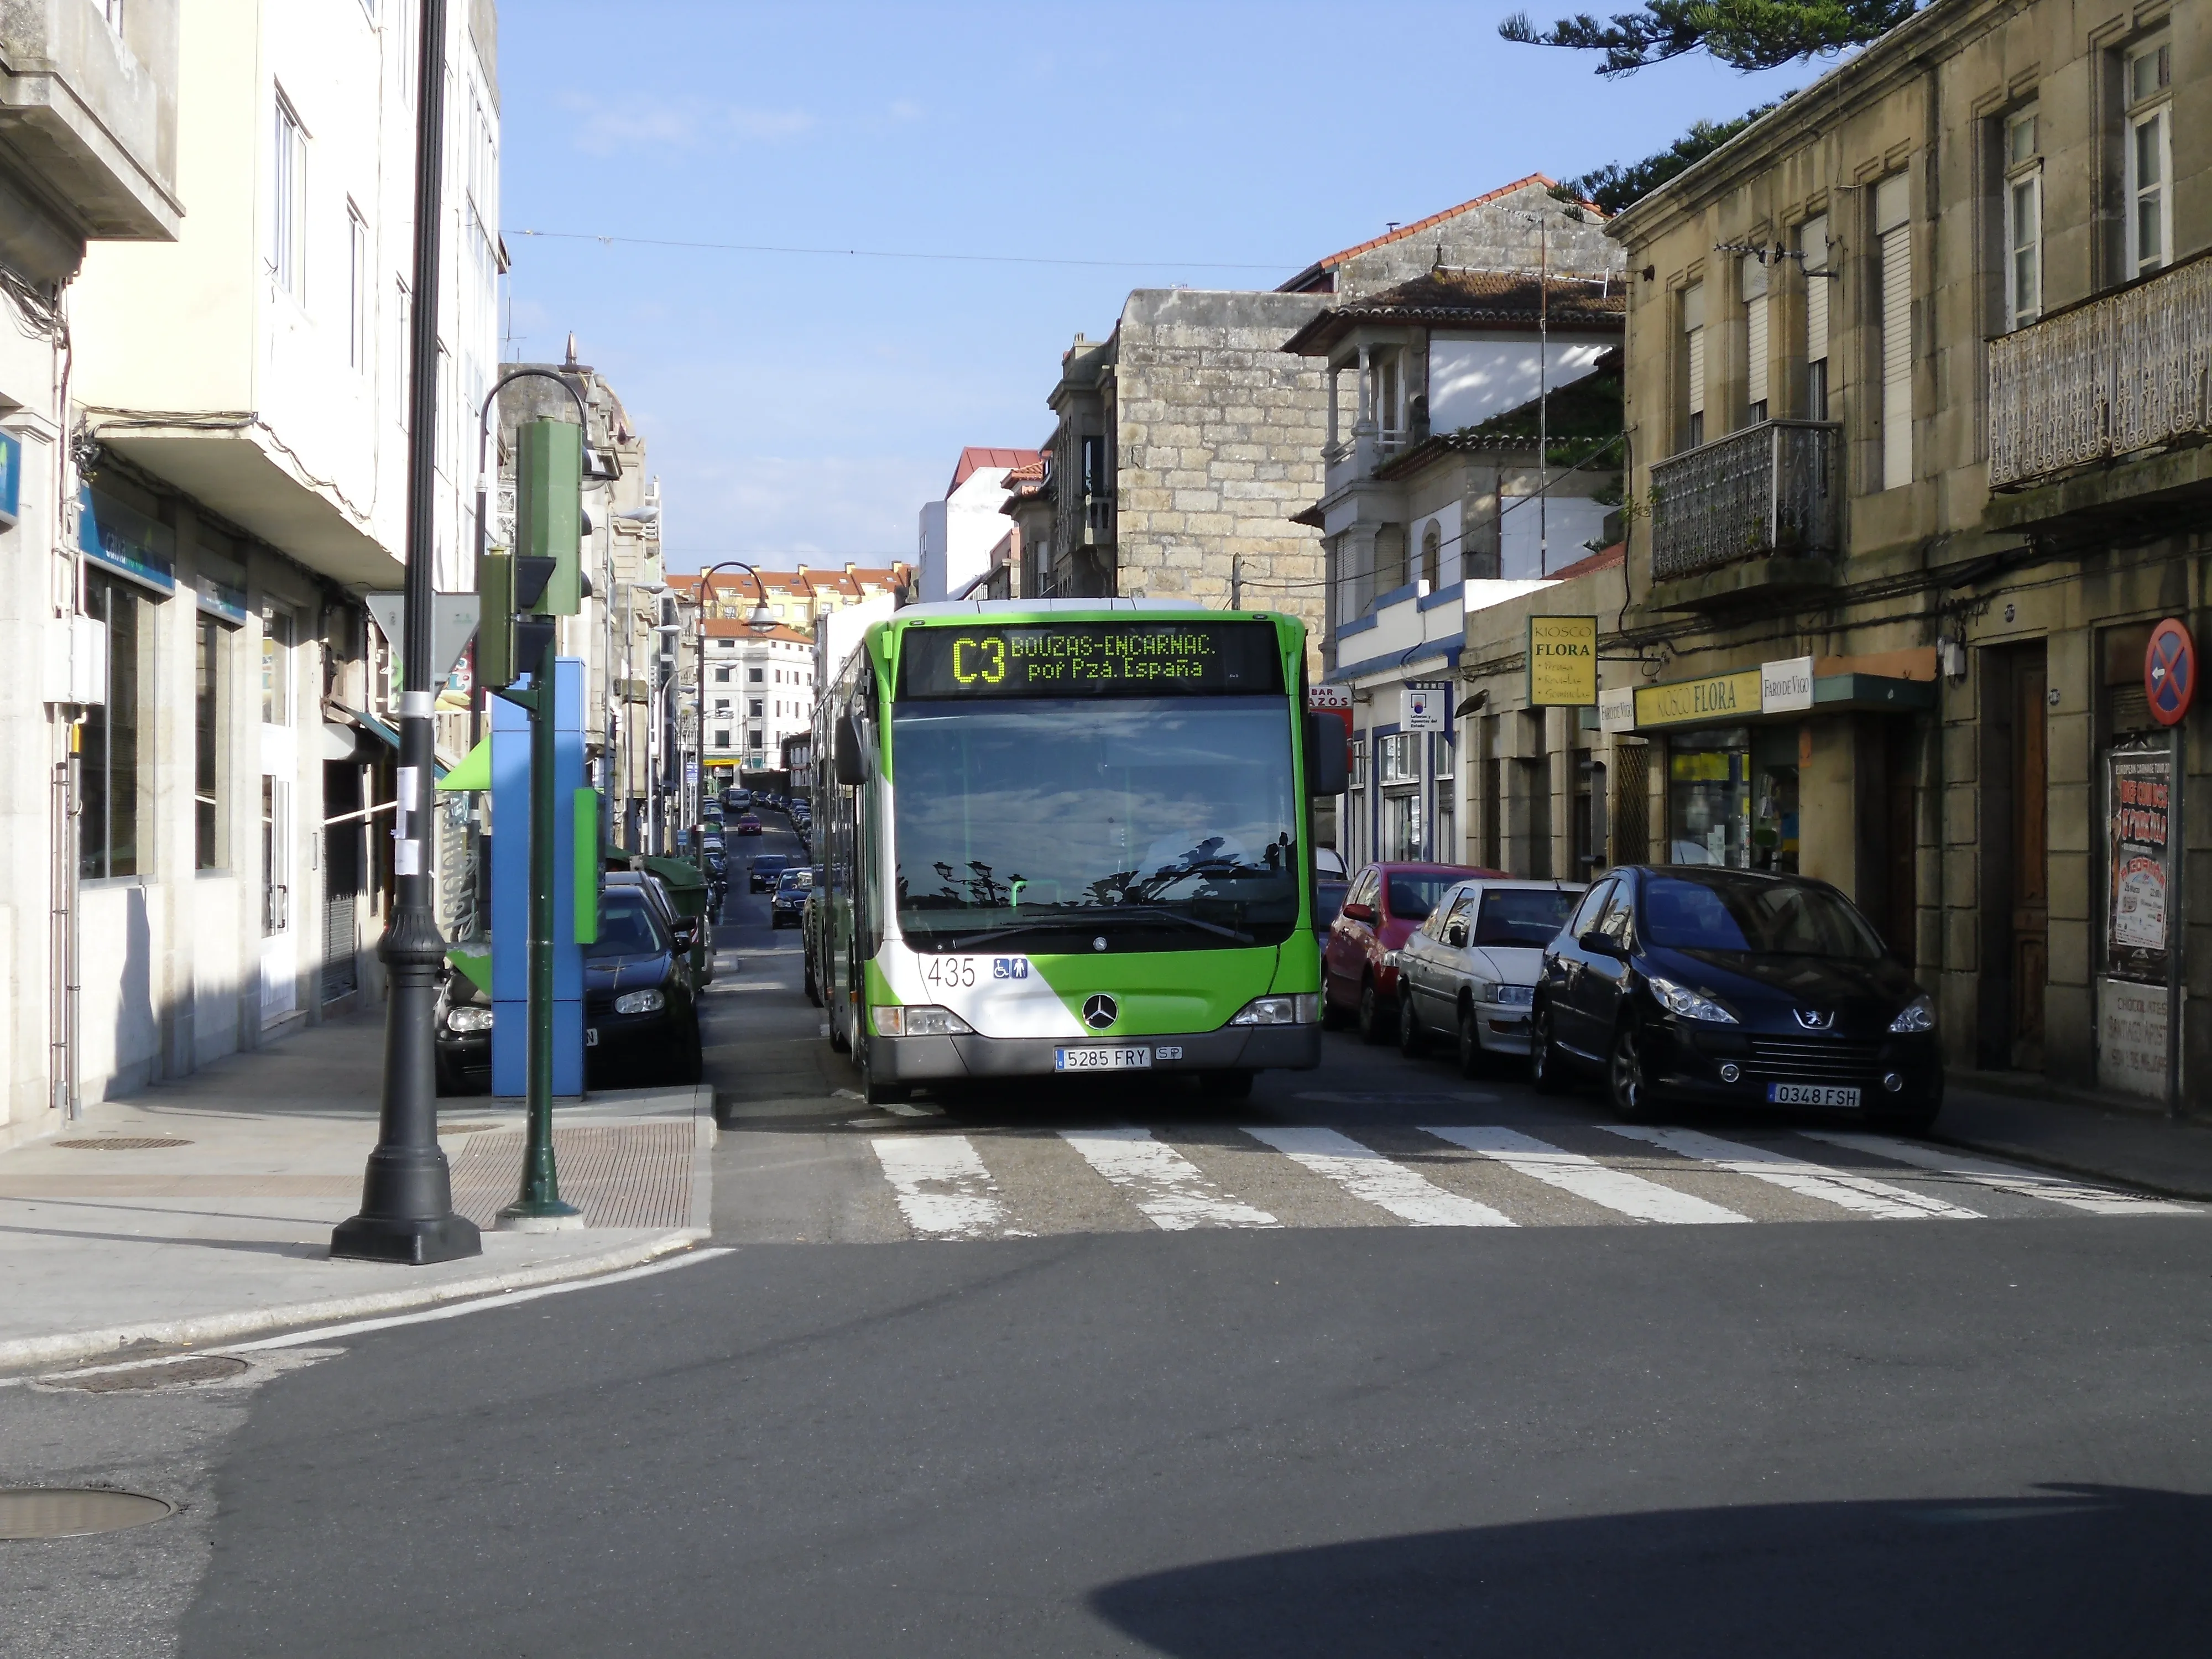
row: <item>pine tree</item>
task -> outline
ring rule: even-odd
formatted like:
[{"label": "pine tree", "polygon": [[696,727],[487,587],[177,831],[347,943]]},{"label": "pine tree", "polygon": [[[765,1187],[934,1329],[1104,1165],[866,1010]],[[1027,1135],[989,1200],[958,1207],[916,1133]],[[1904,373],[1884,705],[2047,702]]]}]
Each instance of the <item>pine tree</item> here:
[{"label": "pine tree", "polygon": [[1698,50],[1745,71],[1771,68],[1869,43],[1914,15],[1920,0],[1651,0],[1644,9],[1601,21],[1589,13],[1559,20],[1547,29],[1538,31],[1524,12],[1507,17],[1498,29],[1508,40],[1603,52],[1598,74],[1613,77]]}]

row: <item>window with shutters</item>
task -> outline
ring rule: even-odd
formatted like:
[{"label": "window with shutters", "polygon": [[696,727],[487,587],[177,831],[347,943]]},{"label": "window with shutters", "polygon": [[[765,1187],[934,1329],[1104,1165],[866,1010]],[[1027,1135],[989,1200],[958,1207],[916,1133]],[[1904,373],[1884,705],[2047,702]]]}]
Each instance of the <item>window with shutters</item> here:
[{"label": "window with shutters", "polygon": [[1685,289],[1682,300],[1684,357],[1686,367],[1686,404],[1684,448],[1696,448],[1705,439],[1705,291],[1701,283]]},{"label": "window with shutters", "polygon": [[1913,465],[1912,338],[1911,324],[1913,286],[1909,208],[1909,175],[1900,173],[1881,181],[1875,190],[1875,227],[1878,263],[1881,489],[1896,489],[1911,482]]},{"label": "window with shutters", "polygon": [[1768,417],[1769,340],[1768,266],[1764,254],[1744,254],[1741,260],[1741,280],[1746,313],[1746,398],[1749,423],[1758,423]]},{"label": "window with shutters", "polygon": [[2008,118],[2003,129],[2006,169],[2004,218],[2006,331],[2035,321],[2040,314],[2042,248],[2041,199],[2042,181],[2038,111],[2033,106]]},{"label": "window with shutters", "polygon": [[2139,276],[2163,268],[2172,259],[2172,105],[2170,39],[2160,36],[2128,52],[2125,67],[2126,122],[2125,186],[2129,213],[2126,228],[2129,276]]},{"label": "window with shutters", "polygon": [[1833,281],[1829,261],[1828,217],[1824,214],[1806,221],[1799,228],[1798,243],[1805,279],[1805,357],[1807,363],[1807,418],[1822,422],[1831,418],[1829,388],[1829,316]]}]

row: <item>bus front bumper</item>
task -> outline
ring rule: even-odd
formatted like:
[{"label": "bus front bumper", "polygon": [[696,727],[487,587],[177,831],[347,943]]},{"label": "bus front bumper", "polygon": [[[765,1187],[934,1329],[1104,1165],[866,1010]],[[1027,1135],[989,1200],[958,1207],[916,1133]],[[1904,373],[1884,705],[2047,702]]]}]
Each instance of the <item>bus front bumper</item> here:
[{"label": "bus front bumper", "polygon": [[1114,1038],[995,1038],[979,1036],[867,1037],[872,1075],[883,1082],[909,1084],[949,1079],[1052,1075],[1060,1072],[1056,1052],[1061,1049],[1145,1048],[1151,1051],[1153,1073],[1255,1072],[1266,1069],[1312,1070],[1321,1063],[1321,1027],[1310,1025],[1226,1028],[1211,1032]]}]

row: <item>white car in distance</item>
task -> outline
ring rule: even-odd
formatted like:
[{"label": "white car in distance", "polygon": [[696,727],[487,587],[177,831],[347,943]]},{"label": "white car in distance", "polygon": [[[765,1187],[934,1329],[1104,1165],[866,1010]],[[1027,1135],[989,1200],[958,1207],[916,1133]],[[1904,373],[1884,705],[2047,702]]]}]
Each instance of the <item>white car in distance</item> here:
[{"label": "white car in distance", "polygon": [[1566,922],[1585,888],[1584,884],[1487,878],[1457,882],[1441,896],[1426,920],[1398,951],[1400,1050],[1410,1057],[1420,1054],[1438,1034],[1454,1037],[1462,1074],[1480,1076],[1489,1055],[1528,1057],[1533,989],[1540,972],[1544,948]]}]

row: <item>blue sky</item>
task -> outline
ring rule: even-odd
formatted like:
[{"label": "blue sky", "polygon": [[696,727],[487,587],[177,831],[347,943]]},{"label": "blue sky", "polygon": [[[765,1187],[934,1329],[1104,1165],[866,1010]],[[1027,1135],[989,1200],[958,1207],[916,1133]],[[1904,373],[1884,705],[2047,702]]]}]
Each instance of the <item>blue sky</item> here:
[{"label": "blue sky", "polygon": [[[1131,288],[1271,287],[1310,260],[1537,170],[1559,178],[1660,149],[1697,117],[1726,118],[1813,77],[1814,65],[1747,77],[1697,58],[1603,82],[1584,55],[1505,44],[1494,31],[1507,6],[1390,3],[892,5],[511,0],[501,9],[505,234],[513,257],[510,357],[557,359],[568,331],[622,394],[662,480],[670,568],[724,556],[817,562],[911,556],[921,502],[942,492],[963,444],[1034,447],[1050,428],[1044,400],[1073,335],[1109,333]],[[607,237],[1115,264],[996,263],[715,251],[521,235],[526,229]]]}]

